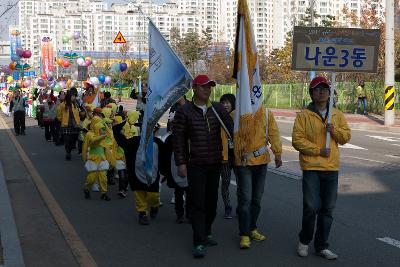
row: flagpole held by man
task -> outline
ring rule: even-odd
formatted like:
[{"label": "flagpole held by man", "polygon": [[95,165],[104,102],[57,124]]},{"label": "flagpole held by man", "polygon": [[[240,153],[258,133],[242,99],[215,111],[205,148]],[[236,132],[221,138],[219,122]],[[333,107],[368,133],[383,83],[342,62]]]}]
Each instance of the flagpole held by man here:
[{"label": "flagpole held by man", "polygon": [[235,56],[233,77],[237,80],[236,101],[236,110],[234,120],[234,138],[235,170],[237,178],[237,187],[238,205],[237,209],[239,225],[240,243],[239,245],[241,249],[248,249],[251,245],[251,239],[257,241],[262,241],[266,239],[264,235],[260,233],[257,227],[257,222],[261,209],[261,200],[263,195],[267,170],[267,165],[271,160],[268,150],[270,144],[272,152],[275,156],[275,164],[278,169],[282,164],[281,156],[282,152],[282,145],[280,141],[279,129],[272,113],[264,108],[262,87],[259,72],[259,64],[257,58],[257,50],[247,4],[246,0],[239,0],[238,5],[238,14],[235,45]]}]

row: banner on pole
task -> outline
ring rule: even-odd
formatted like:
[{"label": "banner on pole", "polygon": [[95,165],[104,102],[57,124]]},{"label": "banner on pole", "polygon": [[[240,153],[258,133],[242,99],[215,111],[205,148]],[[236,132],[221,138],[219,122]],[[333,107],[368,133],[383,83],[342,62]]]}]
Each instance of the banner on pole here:
[{"label": "banner on pole", "polygon": [[43,37],[41,41],[41,54],[42,68],[43,72],[47,74],[47,75],[54,70],[54,51],[52,41],[53,40],[49,37]]},{"label": "banner on pole", "polygon": [[307,71],[324,71],[347,72],[359,72],[376,73],[379,50],[380,34],[380,29],[335,28],[319,27],[305,27],[295,26],[293,36],[292,65],[292,70]]}]

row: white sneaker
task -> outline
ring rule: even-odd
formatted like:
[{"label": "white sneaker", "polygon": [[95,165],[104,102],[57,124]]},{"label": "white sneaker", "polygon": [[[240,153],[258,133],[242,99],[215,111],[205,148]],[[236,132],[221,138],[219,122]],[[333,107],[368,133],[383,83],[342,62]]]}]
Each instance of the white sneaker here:
[{"label": "white sneaker", "polygon": [[175,204],[175,196],[172,196],[171,201],[170,199],[170,204]]},{"label": "white sneaker", "polygon": [[92,185],[92,191],[95,192],[99,192],[99,187],[98,183],[96,183]]},{"label": "white sneaker", "polygon": [[300,257],[304,257],[308,256],[308,252],[309,246],[301,243],[302,242],[299,242],[297,250],[297,252]]},{"label": "white sneaker", "polygon": [[332,251],[328,249],[325,249],[317,253],[320,256],[326,259],[330,260],[334,260],[338,258],[338,255],[332,252]]}]

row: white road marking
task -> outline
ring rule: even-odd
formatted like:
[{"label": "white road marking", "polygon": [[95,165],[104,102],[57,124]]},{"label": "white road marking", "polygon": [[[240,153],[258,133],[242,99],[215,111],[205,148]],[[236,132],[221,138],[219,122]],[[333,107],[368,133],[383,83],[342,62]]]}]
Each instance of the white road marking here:
[{"label": "white road marking", "polygon": [[394,146],[399,146],[400,148],[400,144],[390,144]]},{"label": "white road marking", "polygon": [[369,159],[359,157],[349,156],[342,156],[340,157],[346,158],[350,158],[362,160],[367,161],[379,163],[383,164],[387,164],[387,162],[380,161]]},{"label": "white road marking", "polygon": [[[361,150],[367,150],[367,149],[362,147],[351,144],[347,144],[343,145],[339,145],[339,147],[344,148],[350,149]],[[288,141],[292,142],[292,137],[284,136],[282,136],[282,138]]]},{"label": "white road marking", "polygon": [[230,184],[231,184],[235,186],[237,186],[237,185],[236,181],[232,180],[231,179]]},{"label": "white road marking", "polygon": [[387,157],[393,158],[400,159],[400,156],[392,155],[384,155]]},{"label": "white road marking", "polygon": [[395,239],[393,239],[389,237],[385,237],[383,238],[377,238],[377,240],[381,241],[390,245],[394,246],[398,248],[400,248],[400,241],[399,241]]},{"label": "white road marking", "polygon": [[339,145],[340,148],[357,149],[355,150],[368,150],[368,149],[361,147],[351,144],[348,143],[344,145]]},{"label": "white road marking", "polygon": [[284,160],[281,162],[286,163],[295,162],[299,162],[299,160]]},{"label": "white road marking", "polygon": [[366,136],[380,140],[391,142],[400,142],[400,138],[398,137],[392,137],[382,136],[366,135]]}]

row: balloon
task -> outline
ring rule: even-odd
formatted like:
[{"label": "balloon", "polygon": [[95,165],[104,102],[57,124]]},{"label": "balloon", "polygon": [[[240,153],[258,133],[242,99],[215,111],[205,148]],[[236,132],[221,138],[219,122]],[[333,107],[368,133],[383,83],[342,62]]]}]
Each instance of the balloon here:
[{"label": "balloon", "polygon": [[29,80],[27,80],[23,83],[24,87],[30,87],[31,83],[31,81]]},{"label": "balloon", "polygon": [[51,71],[50,71],[47,73],[49,77],[52,77],[53,76],[53,72]]},{"label": "balloon", "polygon": [[66,87],[66,82],[64,81],[60,81],[59,84],[62,89],[65,89]]},{"label": "balloon", "polygon": [[26,58],[30,58],[32,56],[32,52],[29,50],[25,50],[23,53],[22,57]]},{"label": "balloon", "polygon": [[46,79],[48,78],[46,73],[44,73],[41,75],[42,79],[48,80]]},{"label": "balloon", "polygon": [[64,62],[65,61],[61,58],[57,58],[56,62],[59,66],[63,66]]},{"label": "balloon", "polygon": [[90,77],[90,80],[92,84],[96,87],[99,85],[99,79],[96,77]]},{"label": "balloon", "polygon": [[69,60],[65,60],[63,64],[64,69],[65,68],[68,68],[70,65],[70,61]]},{"label": "balloon", "polygon": [[73,37],[74,40],[78,40],[80,37],[80,32],[74,32]]},{"label": "balloon", "polygon": [[[54,77],[49,76],[51,77],[48,78],[49,83],[50,82],[54,81]],[[50,73],[49,74],[50,76]]]},{"label": "balloon", "polygon": [[20,57],[22,57],[24,50],[21,48],[16,48],[16,54]]},{"label": "balloon", "polygon": [[112,64],[111,67],[111,71],[114,72],[119,72],[120,70],[119,63],[116,63],[116,62]]},{"label": "balloon", "polygon": [[105,78],[105,82],[103,82],[107,85],[109,85],[111,82],[111,77],[110,76],[106,76]]},{"label": "balloon", "polygon": [[86,58],[85,56],[85,61],[92,61],[92,58],[88,56]]},{"label": "balloon", "polygon": [[53,80],[51,81],[50,81],[48,85],[50,88],[54,88],[55,84],[56,86],[56,82],[57,81]]},{"label": "balloon", "polygon": [[54,91],[59,92],[61,91],[61,86],[58,84],[57,83],[54,87]]},{"label": "balloon", "polygon": [[39,79],[37,83],[38,85],[38,86],[42,87],[46,84],[45,83],[43,79]]},{"label": "balloon", "polygon": [[119,68],[121,72],[124,72],[127,68],[127,64],[123,62],[119,64]]},{"label": "balloon", "polygon": [[97,63],[97,61],[96,60],[92,60],[92,65],[96,65]]},{"label": "balloon", "polygon": [[104,74],[100,74],[98,78],[98,80],[102,83],[104,83],[106,78]]},{"label": "balloon", "polygon": [[69,42],[69,37],[67,35],[63,35],[65,36],[62,36],[62,41],[64,44]]},{"label": "balloon", "polygon": [[2,66],[1,71],[5,73],[7,75],[9,75],[11,72],[10,68],[7,66]]},{"label": "balloon", "polygon": [[20,57],[19,56],[14,54],[14,55],[11,56],[11,60],[14,61],[19,61],[20,59]]},{"label": "balloon", "polygon": [[12,76],[8,76],[7,78],[7,82],[10,83],[14,82],[13,81],[13,77]]},{"label": "balloon", "polygon": [[9,65],[10,70],[14,70],[17,64],[14,60],[13,63],[12,61]]},{"label": "balloon", "polygon": [[69,32],[67,35],[70,40],[74,38],[74,32]]},{"label": "balloon", "polygon": [[77,59],[77,64],[80,66],[84,66],[82,65],[86,63],[85,62],[84,58],[80,57],[78,58]]},{"label": "balloon", "polygon": [[91,65],[91,61],[87,60],[85,60],[85,64],[86,66],[90,66]]}]

